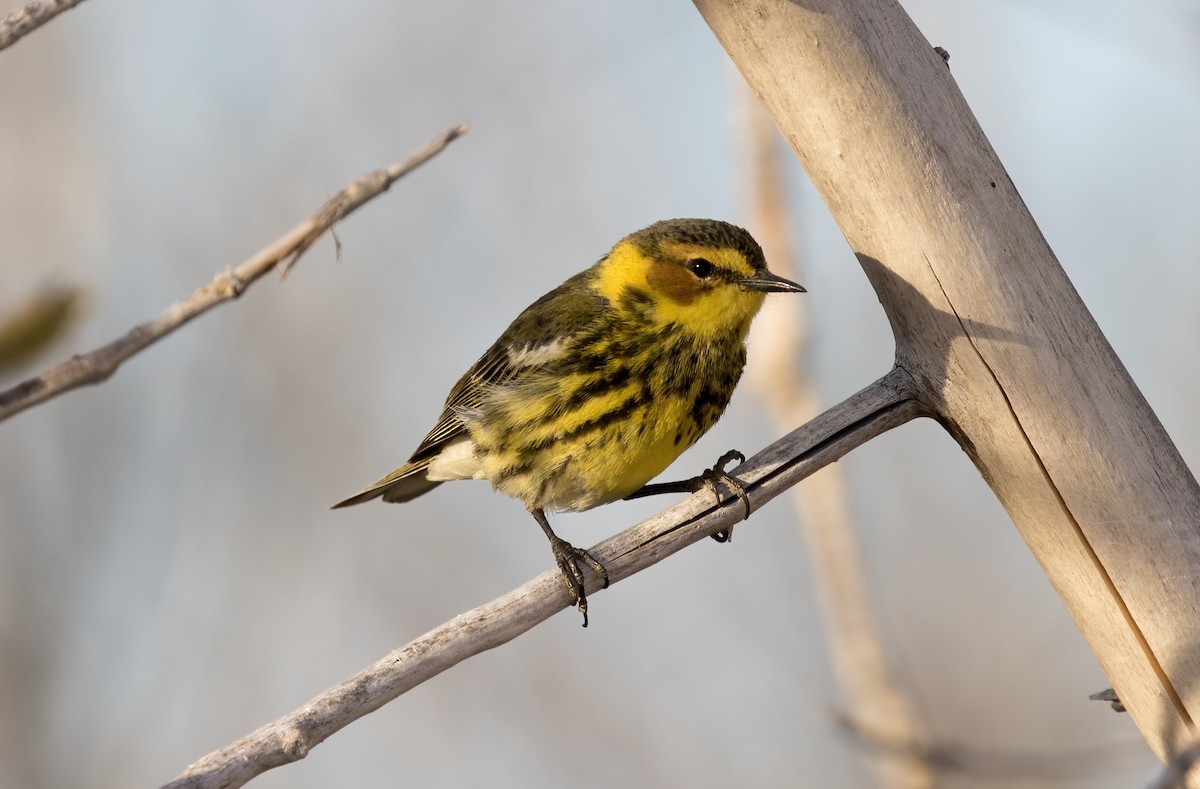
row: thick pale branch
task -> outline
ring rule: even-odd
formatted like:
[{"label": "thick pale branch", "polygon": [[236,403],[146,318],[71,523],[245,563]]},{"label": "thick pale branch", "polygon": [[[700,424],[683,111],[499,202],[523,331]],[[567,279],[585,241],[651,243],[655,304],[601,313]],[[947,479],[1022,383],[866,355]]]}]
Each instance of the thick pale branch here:
[{"label": "thick pale branch", "polygon": [[1195,649],[1200,618],[1200,486],[1073,288],[953,80],[953,74],[895,0],[695,0],[696,4],[797,155],[843,232],[878,295],[896,336],[898,363],[911,372],[920,396],[978,467],[1055,586],[1137,726],[1155,752],[1165,760],[1191,740],[1200,707],[1200,652]]},{"label": "thick pale branch", "polygon": [[[557,570],[551,570],[497,599],[446,622],[349,679],[314,698],[303,707],[194,763],[168,787],[193,789],[240,786],[266,770],[304,758],[311,749],[343,727],[465,659],[505,643],[572,604]],[[855,447],[924,413],[909,395],[907,374],[898,369],[764,449],[736,470],[756,508],[820,468],[835,461]],[[614,583],[647,568],[683,548],[732,525],[741,518],[742,506],[736,500],[715,507],[708,492],[702,492],[590,549],[605,565]],[[596,577],[589,575],[588,597],[600,592]]]},{"label": "thick pale branch", "polygon": [[80,4],[84,0],[46,0],[35,2],[30,2],[20,9],[9,14],[0,21],[0,50],[7,48],[29,33],[45,24],[60,14]]},{"label": "thick pale branch", "polygon": [[0,393],[0,422],[30,407],[76,388],[102,382],[112,375],[123,362],[215,306],[240,296],[250,284],[278,266],[285,272],[333,225],[368,201],[384,192],[396,181],[430,159],[468,129],[465,123],[446,131],[414,152],[403,161],[360,177],[331,198],[312,216],[232,270],[223,273],[185,299],[169,307],[159,316],[137,326],[121,337],[88,353],[77,355],[40,375]]}]

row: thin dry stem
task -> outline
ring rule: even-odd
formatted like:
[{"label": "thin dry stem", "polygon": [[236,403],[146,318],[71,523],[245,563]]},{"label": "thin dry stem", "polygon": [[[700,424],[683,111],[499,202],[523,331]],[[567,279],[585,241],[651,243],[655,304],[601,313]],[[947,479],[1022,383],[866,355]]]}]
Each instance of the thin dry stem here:
[{"label": "thin dry stem", "polygon": [[240,296],[250,284],[278,266],[285,272],[333,225],[365,203],[385,191],[397,180],[441,152],[450,142],[466,132],[467,126],[463,124],[447,130],[411,154],[404,161],[359,177],[330,199],[312,216],[232,270],[224,272],[183,300],[169,307],[156,318],[136,326],[123,336],[93,351],[73,357],[53,368],[0,393],[0,422],[26,409],[76,388],[102,382],[111,376],[123,362],[215,306]]},{"label": "thin dry stem", "polygon": [[32,2],[4,17],[0,22],[0,51],[14,44],[24,36],[45,24],[60,14],[80,4],[84,0],[47,0]]},{"label": "thin dry stem", "polygon": [[[176,789],[209,789],[241,786],[266,770],[304,758],[312,748],[345,726],[467,658],[506,643],[573,603],[555,568],[495,600],[448,621],[276,721],[199,760],[167,786]],[[924,413],[908,395],[908,377],[900,368],[771,445],[736,470],[756,510],[768,500],[867,440]],[[705,491],[589,549],[606,567],[614,584],[721,530],[729,528],[743,516],[742,504],[734,498],[716,507]],[[589,597],[600,593],[599,580],[589,570],[586,577]]]},{"label": "thin dry stem", "polygon": [[[863,727],[888,740],[920,744],[929,740],[909,700],[893,678],[874,611],[849,506],[844,477],[837,466],[829,466],[803,486],[794,487],[790,495],[800,521],[826,625],[831,660],[851,716]],[[820,399],[807,374],[806,313],[804,298],[775,300],[756,325],[754,347],[757,355],[747,377],[750,389],[762,400],[773,423],[781,433],[819,413]],[[796,281],[804,281],[790,231],[786,196],[780,173],[783,167],[777,130],[755,96],[742,89],[744,136],[749,157],[751,224],[773,270]],[[881,786],[896,789],[925,789],[934,785],[934,770],[920,747],[900,750],[872,750],[867,755]]]}]

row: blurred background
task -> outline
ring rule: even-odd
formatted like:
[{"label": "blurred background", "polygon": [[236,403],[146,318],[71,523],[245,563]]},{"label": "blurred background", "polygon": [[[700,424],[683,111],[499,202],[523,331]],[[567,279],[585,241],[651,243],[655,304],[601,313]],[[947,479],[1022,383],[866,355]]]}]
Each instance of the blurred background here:
[{"label": "blurred background", "polygon": [[[527,303],[603,254],[621,236],[660,218],[695,215],[750,222],[742,81],[691,3],[346,3],[93,1],[57,19],[0,55],[0,317],[55,285],[83,288],[77,318],[41,356],[0,373],[0,388],[129,330],[282,234],[355,176],[392,162],[443,129],[467,120],[472,132],[336,228],[342,253],[324,239],[282,284],[275,275],[129,362],[105,385],[71,393],[0,424],[0,786],[154,786],[456,614],[496,597],[551,566],[544,539],[522,508],[478,482],[442,489],[409,504],[330,512],[329,506],[404,461],[432,422],[450,385]],[[870,786],[866,746],[847,734],[797,513],[785,496],[759,511],[728,547],[706,541],[593,598],[588,631],[567,611],[506,646],[468,661],[337,734],[300,762],[261,776],[254,786]],[[1200,323],[1200,5],[1198,1],[911,0],[904,5],[930,41],[950,50],[952,72],[1070,277],[1191,466],[1200,462],[1195,346]],[[922,421],[887,434],[839,463],[891,669],[933,742],[958,758],[937,785],[971,787],[1119,787],[1144,785],[1159,769],[1128,719],[1087,698],[1108,684],[1047,581],[968,459],[938,426]],[[809,381],[826,404],[845,398],[889,369],[894,344],[873,290],[796,162],[782,157],[788,222],[805,286]],[[753,390],[742,387],[724,420],[667,474],[689,477],[732,446],[753,453],[776,437]],[[555,520],[560,535],[586,547],[669,504],[670,499],[622,503]]]}]

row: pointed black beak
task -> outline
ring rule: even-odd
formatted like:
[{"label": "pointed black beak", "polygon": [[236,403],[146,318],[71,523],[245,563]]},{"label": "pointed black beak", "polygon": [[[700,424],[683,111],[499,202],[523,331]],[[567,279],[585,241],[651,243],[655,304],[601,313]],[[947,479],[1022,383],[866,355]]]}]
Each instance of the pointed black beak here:
[{"label": "pointed black beak", "polygon": [[765,268],[758,271],[753,275],[739,281],[738,285],[746,290],[764,292],[806,292],[805,288],[798,284],[774,274]]}]

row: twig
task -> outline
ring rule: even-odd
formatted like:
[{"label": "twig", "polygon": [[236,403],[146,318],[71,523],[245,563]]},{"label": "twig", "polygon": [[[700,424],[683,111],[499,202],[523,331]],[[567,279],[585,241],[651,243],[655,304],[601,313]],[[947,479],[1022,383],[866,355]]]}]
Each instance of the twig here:
[{"label": "twig", "polygon": [[80,4],[84,0],[40,0],[26,4],[23,8],[9,14],[0,21],[0,50],[7,48],[24,36],[53,19],[60,14]]},{"label": "twig", "polygon": [[[550,570],[489,603],[455,617],[317,697],[299,709],[196,762],[168,786],[172,789],[202,789],[238,787],[269,769],[304,758],[311,749],[342,728],[465,659],[504,644],[572,604],[557,570]],[[854,447],[925,412],[908,394],[908,375],[899,368],[762,451],[736,470],[756,509],[818,469],[839,459]],[[647,568],[683,548],[732,525],[742,517],[742,506],[737,500],[714,507],[710,495],[703,492],[589,549],[605,564],[613,584]],[[600,593],[598,579],[588,572],[588,595]]]},{"label": "twig", "polygon": [[76,388],[102,382],[112,375],[124,361],[215,306],[240,296],[250,284],[278,266],[286,272],[323,233],[366,202],[384,192],[397,180],[442,151],[448,143],[468,130],[464,123],[444,132],[400,162],[360,177],[331,198],[312,216],[230,272],[226,271],[185,299],[169,307],[158,317],[137,326],[121,337],[93,351],[73,357],[44,373],[0,393],[0,422],[37,404]]}]

